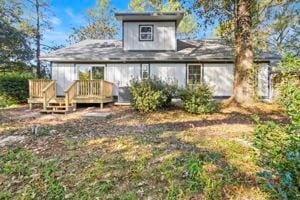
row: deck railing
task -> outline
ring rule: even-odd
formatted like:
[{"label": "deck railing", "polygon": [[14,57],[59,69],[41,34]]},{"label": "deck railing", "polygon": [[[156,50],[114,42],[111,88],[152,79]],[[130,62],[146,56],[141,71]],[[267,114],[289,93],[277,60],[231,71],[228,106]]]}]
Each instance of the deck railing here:
[{"label": "deck railing", "polygon": [[52,82],[52,80],[41,79],[37,79],[35,80],[29,80],[29,98],[43,98],[43,90],[48,84]]},{"label": "deck railing", "polygon": [[78,81],[77,82],[77,91],[76,96],[79,97],[110,97],[112,96],[112,92],[113,84],[109,82],[102,80],[80,80]]},{"label": "deck railing", "polygon": [[65,91],[65,100],[66,110],[70,109],[69,108],[69,106],[72,102],[72,98],[73,100],[76,95],[76,91],[77,81],[74,81]]},{"label": "deck railing", "polygon": [[113,84],[107,81],[103,80],[75,80],[65,91],[66,106],[68,107],[70,103],[71,104],[73,99],[76,98],[92,98],[94,97],[99,98],[103,98],[112,97],[113,85]]},{"label": "deck railing", "polygon": [[51,81],[42,91],[44,100],[43,106],[44,104],[44,109],[46,109],[46,106],[51,99],[55,96],[56,96],[56,85],[55,81]]}]

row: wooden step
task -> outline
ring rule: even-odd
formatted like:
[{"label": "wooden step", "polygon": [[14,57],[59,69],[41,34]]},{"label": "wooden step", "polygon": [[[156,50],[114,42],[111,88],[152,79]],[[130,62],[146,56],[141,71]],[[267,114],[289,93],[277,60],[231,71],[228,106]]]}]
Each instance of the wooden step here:
[{"label": "wooden step", "polygon": [[41,110],[40,113],[67,113],[67,111],[65,110]]}]

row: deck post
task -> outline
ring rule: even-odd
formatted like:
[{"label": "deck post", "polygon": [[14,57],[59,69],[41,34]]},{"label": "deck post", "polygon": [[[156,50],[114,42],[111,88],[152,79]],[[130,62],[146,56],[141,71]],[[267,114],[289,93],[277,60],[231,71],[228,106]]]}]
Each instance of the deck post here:
[{"label": "deck post", "polygon": [[103,102],[101,102],[100,104],[100,108],[102,111],[103,107]]},{"label": "deck post", "polygon": [[29,103],[29,110],[32,110],[32,103]]}]

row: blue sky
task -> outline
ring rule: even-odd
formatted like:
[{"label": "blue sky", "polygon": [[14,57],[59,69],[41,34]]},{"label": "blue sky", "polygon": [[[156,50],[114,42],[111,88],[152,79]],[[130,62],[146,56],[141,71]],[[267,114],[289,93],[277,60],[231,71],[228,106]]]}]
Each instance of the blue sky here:
[{"label": "blue sky", "polygon": [[[44,35],[44,44],[55,44],[59,45],[62,44],[66,44],[66,40],[71,32],[71,27],[77,27],[85,24],[85,19],[84,15],[87,9],[93,7],[95,4],[95,0],[50,0],[51,5],[51,9],[53,13],[50,17],[50,21],[52,25],[52,29],[45,32]],[[119,11],[128,11],[128,4],[129,0],[111,0],[112,7],[115,8]]]},{"label": "blue sky", "polygon": [[[53,13],[50,17],[50,21],[52,25],[52,30],[47,30],[44,34],[44,39],[43,43],[50,46],[54,44],[57,45],[63,45],[68,43],[66,41],[72,30],[72,27],[77,27],[85,25],[85,18],[84,16],[87,9],[93,7],[95,4],[95,0],[50,0],[51,5],[51,9]],[[112,8],[114,8],[118,11],[128,11],[128,4],[131,0],[111,0]],[[203,30],[199,36],[203,38],[203,34],[206,33],[210,34],[210,30],[205,32]]]}]

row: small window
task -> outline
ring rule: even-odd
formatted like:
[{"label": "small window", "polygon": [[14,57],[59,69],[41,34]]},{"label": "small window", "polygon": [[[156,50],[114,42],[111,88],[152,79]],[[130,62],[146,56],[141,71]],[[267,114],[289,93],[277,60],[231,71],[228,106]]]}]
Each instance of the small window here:
[{"label": "small window", "polygon": [[149,78],[149,72],[150,68],[149,64],[142,64],[142,78],[145,79]]},{"label": "small window", "polygon": [[140,25],[139,28],[139,40],[142,41],[153,41],[153,25]]},{"label": "small window", "polygon": [[202,81],[202,66],[198,64],[197,65],[195,64],[190,64],[192,65],[188,65],[188,83],[189,85],[193,85],[200,84]]}]

